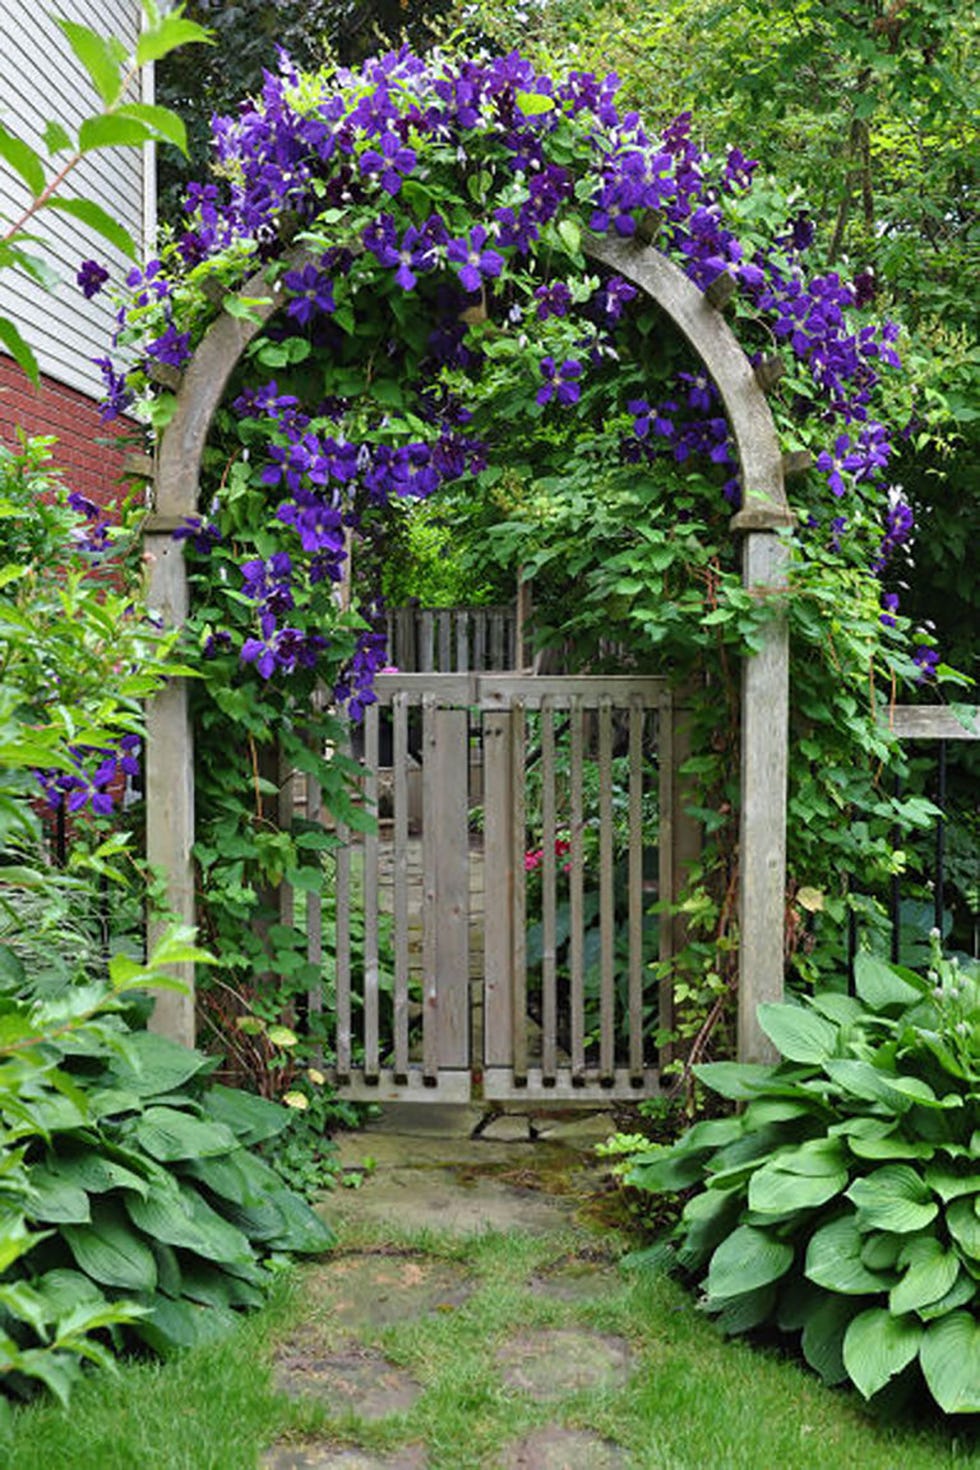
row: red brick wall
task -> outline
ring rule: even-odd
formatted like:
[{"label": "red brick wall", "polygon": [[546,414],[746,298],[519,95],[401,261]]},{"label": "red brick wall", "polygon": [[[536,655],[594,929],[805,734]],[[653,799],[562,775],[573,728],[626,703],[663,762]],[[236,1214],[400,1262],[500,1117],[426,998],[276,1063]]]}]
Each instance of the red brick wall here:
[{"label": "red brick wall", "polygon": [[15,448],[17,427],[32,435],[55,435],[58,439],[53,461],[62,471],[66,485],[102,505],[125,498],[126,487],[119,483],[125,452],[142,447],[134,436],[138,428],[131,420],[119,419],[106,423],[101,420],[97,403],[82,393],[43,375],[37,389],[11,360],[0,355],[0,438],[7,447]]}]

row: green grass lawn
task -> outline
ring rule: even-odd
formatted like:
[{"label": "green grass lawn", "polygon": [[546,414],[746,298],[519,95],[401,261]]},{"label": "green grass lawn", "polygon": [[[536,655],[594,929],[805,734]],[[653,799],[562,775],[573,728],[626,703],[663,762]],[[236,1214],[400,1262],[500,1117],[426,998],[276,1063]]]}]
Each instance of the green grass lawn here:
[{"label": "green grass lawn", "polygon": [[[272,1388],[272,1360],[276,1347],[303,1323],[314,1323],[330,1338],[331,1322],[317,1319],[300,1269],[287,1279],[268,1308],[246,1320],[230,1339],[163,1364],[127,1363],[116,1376],[94,1375],[77,1390],[67,1413],[47,1402],[16,1412],[13,1439],[0,1450],[4,1470],[256,1470],[260,1452],[277,1440],[332,1439],[379,1451],[424,1442],[430,1466],[442,1470],[495,1466],[506,1444],[546,1422],[593,1430],[626,1448],[635,1466],[659,1470],[834,1470],[915,1470],[980,1463],[966,1424],[875,1422],[853,1394],[827,1390],[800,1365],[776,1353],[722,1340],[677,1284],[658,1275],[612,1269],[596,1296],[568,1301],[532,1294],[527,1279],[565,1254],[597,1241],[581,1232],[535,1237],[512,1233],[461,1239],[358,1228],[344,1232],[342,1250],[398,1245],[463,1266],[476,1287],[464,1305],[417,1320],[359,1332],[425,1386],[413,1409],[379,1424],[333,1415],[329,1403],[290,1401]],[[582,1391],[550,1404],[535,1403],[501,1385],[493,1357],[511,1334],[533,1327],[568,1327],[574,1324],[624,1336],[631,1344],[635,1365],[629,1384],[617,1390]]]}]

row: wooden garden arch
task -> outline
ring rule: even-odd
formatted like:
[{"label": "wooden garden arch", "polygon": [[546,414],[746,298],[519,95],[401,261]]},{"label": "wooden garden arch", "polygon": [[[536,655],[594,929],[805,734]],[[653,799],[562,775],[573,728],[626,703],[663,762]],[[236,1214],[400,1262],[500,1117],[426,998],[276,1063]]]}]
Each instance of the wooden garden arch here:
[{"label": "wooden garden arch", "polygon": [[[779,532],[793,524],[784,489],[783,460],[764,388],[776,375],[753,367],[721,312],[736,283],[725,275],[704,293],[653,245],[638,240],[590,239],[585,251],[593,260],[619,273],[659,306],[682,333],[718,387],[736,446],[743,490],[743,508],[732,518],[731,529],[742,538],[743,584],[758,597],[776,594],[786,586],[788,547]],[[743,1060],[771,1060],[775,1055],[757,1020],[757,1004],[781,999],[783,990],[788,728],[788,628],[779,614],[764,625],[761,650],[743,661],[740,844],[738,1050]],[[150,604],[168,627],[182,623],[188,613],[188,587],[181,543],[172,532],[197,511],[200,465],[212,419],[241,353],[283,303],[282,288],[259,271],[243,285],[239,297],[254,306],[249,319],[223,311],[209,329],[184,371],[166,382],[176,391],[176,410],[161,437],[153,470],[154,501],[144,537],[150,568]],[[191,848],[194,840],[194,753],[186,680],[176,677],[151,701],[147,713],[146,798],[148,859],[164,876],[167,908],[182,924],[196,922]],[[195,1043],[194,966],[174,966],[187,992],[158,991],[151,1027],[187,1045]],[[294,250],[285,262],[295,268],[305,263],[305,252]]]}]

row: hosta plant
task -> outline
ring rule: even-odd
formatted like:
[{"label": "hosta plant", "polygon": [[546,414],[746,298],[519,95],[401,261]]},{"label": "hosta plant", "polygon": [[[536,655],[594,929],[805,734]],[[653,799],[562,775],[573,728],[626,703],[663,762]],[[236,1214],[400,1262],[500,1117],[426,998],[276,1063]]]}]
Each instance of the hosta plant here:
[{"label": "hosta plant", "polygon": [[332,1232],[252,1149],[282,1131],[290,1116],[284,1107],[210,1082],[214,1060],[151,1033],[129,1029],[124,1014],[132,988],[166,983],[159,966],[199,954],[178,935],[164,941],[145,966],[118,954],[110,963],[110,983],[71,986],[56,998],[31,999],[10,990],[0,995],[0,1383],[8,1393],[22,1397],[39,1380],[65,1401],[84,1360],[110,1365],[114,1351],[140,1340],[158,1352],[188,1346],[224,1331],[236,1321],[236,1309],[260,1304],[274,1264],[286,1252],[318,1252],[332,1245]]},{"label": "hosta plant", "polygon": [[777,1066],[720,1062],[695,1068],[710,1089],[741,1105],[737,1115],[697,1122],[674,1146],[637,1153],[625,1179],[643,1191],[690,1192],[671,1237],[677,1264],[701,1286],[705,1306],[731,1334],[766,1325],[800,1335],[803,1356],[829,1385],[850,1380],[868,1400],[894,1379],[911,1392],[924,1385],[946,1414],[980,1412],[980,974],[941,959],[935,939],[933,967],[925,977],[864,953],[856,960],[856,996],[823,992],[801,1002],[760,1006],[760,1022],[784,1059]]}]

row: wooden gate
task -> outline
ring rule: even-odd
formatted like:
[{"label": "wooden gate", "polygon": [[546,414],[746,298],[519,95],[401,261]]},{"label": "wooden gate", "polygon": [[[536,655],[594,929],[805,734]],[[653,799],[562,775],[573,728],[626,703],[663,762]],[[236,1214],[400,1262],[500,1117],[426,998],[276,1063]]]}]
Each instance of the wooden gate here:
[{"label": "wooden gate", "polygon": [[342,830],[334,859],[335,923],[326,944],[327,973],[334,972],[336,1084],[349,1097],[522,1100],[640,1098],[658,1090],[656,1032],[670,1021],[669,986],[656,980],[672,953],[672,921],[658,922],[651,909],[677,890],[677,803],[671,698],[665,681],[657,678],[400,673],[381,675],[355,749],[363,763],[363,804],[377,815],[377,830],[364,835]]}]

